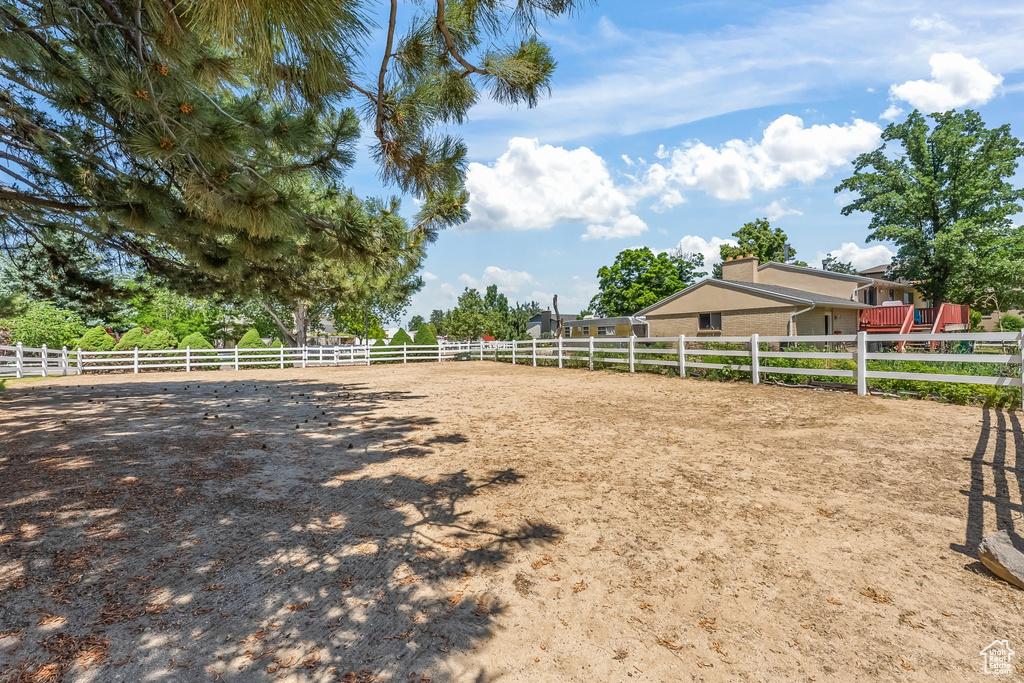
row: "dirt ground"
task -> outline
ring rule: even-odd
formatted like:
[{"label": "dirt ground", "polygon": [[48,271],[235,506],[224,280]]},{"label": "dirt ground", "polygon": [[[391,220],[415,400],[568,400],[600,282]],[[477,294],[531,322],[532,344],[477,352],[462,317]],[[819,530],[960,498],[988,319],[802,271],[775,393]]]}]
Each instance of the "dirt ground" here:
[{"label": "dirt ground", "polygon": [[1013,679],[1024,673],[1024,593],[997,580],[977,563],[975,550],[984,533],[1023,527],[1024,437],[1021,414],[804,390],[474,362],[391,366],[70,377],[10,386],[0,397],[0,681],[467,681],[984,680],[980,649],[1005,637],[1018,652]]}]

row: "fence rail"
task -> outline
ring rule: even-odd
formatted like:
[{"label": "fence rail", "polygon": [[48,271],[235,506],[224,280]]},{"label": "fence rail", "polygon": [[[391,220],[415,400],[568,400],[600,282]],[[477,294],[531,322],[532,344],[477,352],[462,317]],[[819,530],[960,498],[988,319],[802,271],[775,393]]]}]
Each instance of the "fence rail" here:
[{"label": "fence rail", "polygon": [[[983,385],[998,387],[1022,387],[1022,366],[1024,362],[1024,333],[858,334],[854,335],[715,337],[598,337],[496,342],[476,342],[429,345],[374,346],[366,345],[283,347],[260,349],[210,349],[95,351],[0,346],[0,376],[61,375],[91,372],[140,372],[154,370],[181,370],[269,368],[365,365],[376,363],[446,362],[462,356],[470,359],[563,367],[627,366],[630,373],[643,366],[666,367],[685,377],[695,369],[748,373],[755,385],[766,375],[790,375],[854,379],[858,394],[867,394],[868,380],[896,380]],[[933,353],[868,351],[869,342],[874,346],[901,347],[908,343],[921,342],[927,348],[944,347]]]}]

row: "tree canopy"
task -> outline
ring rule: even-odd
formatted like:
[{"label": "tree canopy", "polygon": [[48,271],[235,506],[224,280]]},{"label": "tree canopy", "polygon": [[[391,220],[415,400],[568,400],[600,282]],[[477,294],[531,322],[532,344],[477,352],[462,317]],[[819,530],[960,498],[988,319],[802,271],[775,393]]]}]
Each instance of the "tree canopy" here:
[{"label": "tree canopy", "polygon": [[[498,0],[480,3],[442,0],[413,16],[399,18],[397,0],[391,3],[379,64],[366,68],[374,59],[373,10],[352,0],[292,2],[257,0],[166,3],[155,0],[57,0],[43,4],[6,0],[0,9],[0,240],[11,254],[27,255],[60,280],[65,291],[49,293],[96,299],[121,295],[94,265],[115,262],[120,267],[148,273],[180,291],[274,298],[269,304],[295,312],[316,303],[339,270],[327,262],[341,262],[346,277],[364,282],[394,272],[395,253],[416,253],[443,228],[465,220],[465,145],[448,132],[481,97],[481,91],[501,103],[534,105],[547,90],[556,64],[536,33],[538,19],[572,13],[573,0]],[[373,130],[373,154],[384,181],[418,200],[419,211],[398,244],[376,227],[397,217],[397,201],[360,202],[345,192],[340,180],[354,160],[360,117]],[[305,335],[300,321],[280,321],[296,337]],[[352,299],[352,289],[335,288],[340,299]]]},{"label": "tree canopy", "polygon": [[661,252],[656,255],[647,247],[636,249],[627,249],[619,253],[611,266],[604,266],[599,269],[598,276],[600,291],[590,302],[590,307],[596,316],[605,317],[629,316],[685,288],[707,274],[698,270],[704,266],[703,255],[678,252]]},{"label": "tree canopy", "polygon": [[969,110],[923,115],[915,110],[904,122],[887,126],[882,136],[882,146],[857,158],[853,175],[835,187],[836,192],[853,192],[858,197],[842,209],[844,216],[863,211],[871,215],[869,240],[892,241],[899,248],[891,271],[892,276],[918,282],[917,289],[934,302],[946,302],[990,307],[993,294],[1006,306],[1021,296],[1013,290],[1024,282],[1024,229],[1013,225],[1010,217],[1021,211],[1024,190],[1011,184],[1024,148],[1007,125],[988,129],[977,112]]},{"label": "tree canopy", "polygon": [[[743,225],[731,235],[737,240],[737,246],[726,244],[720,245],[720,253],[721,259],[740,257],[750,253],[754,254],[761,263],[770,262],[787,262],[787,252],[786,247],[788,240],[786,233],[780,228],[771,226],[767,218],[758,218]],[[804,262],[795,260],[796,250],[790,246],[788,251],[789,263],[806,266]],[[712,276],[717,279],[721,279],[722,275],[720,263],[713,266]]]}]

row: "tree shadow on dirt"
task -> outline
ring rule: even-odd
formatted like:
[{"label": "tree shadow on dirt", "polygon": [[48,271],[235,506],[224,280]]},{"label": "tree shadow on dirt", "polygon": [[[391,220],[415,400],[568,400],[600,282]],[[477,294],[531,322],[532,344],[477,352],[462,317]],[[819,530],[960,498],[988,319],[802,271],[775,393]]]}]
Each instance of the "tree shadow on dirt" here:
[{"label": "tree shadow on dirt", "polygon": [[[206,377],[77,387],[41,386],[0,396],[0,663],[0,681],[120,680],[218,680],[367,681],[486,680],[485,663],[455,665],[452,660],[489,637],[503,608],[494,573],[523,549],[556,542],[561,532],[538,521],[493,519],[477,511],[477,501],[518,487],[524,477],[513,469],[439,472],[428,463],[439,447],[456,453],[477,447],[461,434],[441,433],[434,417],[413,414],[423,397],[401,392],[379,392],[362,385],[309,380],[225,382]],[[398,403],[401,415],[381,414]]]},{"label": "tree shadow on dirt", "polygon": [[[1006,530],[1012,535],[1019,535],[1021,530],[1015,527],[1014,520],[1021,518],[1024,506],[1012,502],[1010,496],[1011,480],[1015,480],[1018,495],[1024,500],[1024,429],[1017,413],[986,409],[982,410],[982,424],[972,457],[963,459],[970,462],[971,483],[969,490],[961,490],[961,494],[968,496],[968,514],[966,522],[965,540],[963,544],[952,543],[949,548],[977,560],[977,550],[985,534],[985,522],[986,506],[991,506],[997,530]],[[967,566],[973,571],[986,571],[979,561]],[[992,489],[986,492],[986,471],[991,471]],[[990,449],[993,453],[991,462],[984,460]]]}]

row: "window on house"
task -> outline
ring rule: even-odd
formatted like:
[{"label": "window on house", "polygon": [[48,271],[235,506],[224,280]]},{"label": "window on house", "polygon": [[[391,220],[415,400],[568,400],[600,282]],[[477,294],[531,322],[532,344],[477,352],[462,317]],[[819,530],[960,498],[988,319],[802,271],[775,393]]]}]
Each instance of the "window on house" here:
[{"label": "window on house", "polygon": [[864,290],[864,304],[871,306],[878,306],[877,297],[877,290],[874,286]]},{"label": "window on house", "polygon": [[615,326],[598,326],[598,336],[615,336]]},{"label": "window on house", "polygon": [[699,330],[722,330],[721,319],[721,313],[701,313],[699,316]]},{"label": "window on house", "polygon": [[914,294],[911,292],[904,292],[903,297],[903,301],[905,305],[914,305]]},{"label": "window on house", "polygon": [[889,300],[891,301],[895,300],[895,290],[891,289],[889,291]]}]

